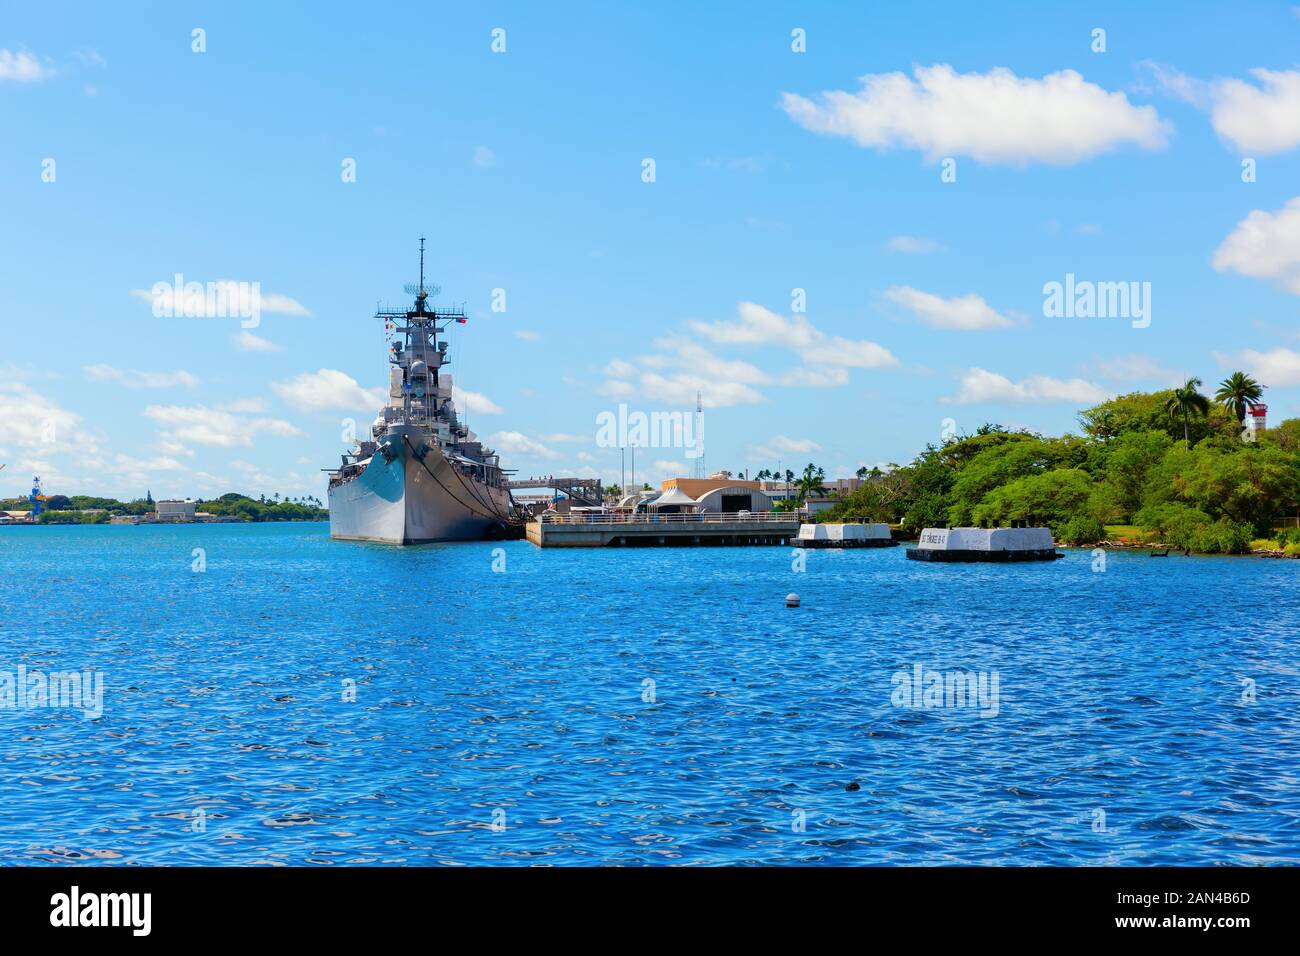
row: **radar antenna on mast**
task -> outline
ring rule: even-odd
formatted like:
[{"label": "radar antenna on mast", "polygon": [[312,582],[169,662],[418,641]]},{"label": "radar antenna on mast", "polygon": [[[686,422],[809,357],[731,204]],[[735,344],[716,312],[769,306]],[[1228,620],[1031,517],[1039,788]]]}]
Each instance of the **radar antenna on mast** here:
[{"label": "radar antenna on mast", "polygon": [[408,283],[404,286],[404,290],[407,294],[415,296],[421,302],[431,297],[436,297],[441,291],[440,287],[436,285],[425,286],[424,268],[425,236],[420,236],[420,271],[418,283]]}]

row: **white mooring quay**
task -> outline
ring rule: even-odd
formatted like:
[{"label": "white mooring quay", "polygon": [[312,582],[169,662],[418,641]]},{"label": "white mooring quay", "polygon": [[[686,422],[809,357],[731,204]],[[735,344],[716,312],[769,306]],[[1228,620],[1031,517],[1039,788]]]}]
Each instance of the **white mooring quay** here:
[{"label": "white mooring quay", "polygon": [[833,548],[888,547],[898,545],[892,536],[890,525],[881,523],[866,524],[856,523],[805,523],[800,526],[797,538],[792,542],[793,546],[804,548]]},{"label": "white mooring quay", "polygon": [[917,547],[906,550],[907,559],[946,562],[1008,562],[1053,560],[1065,556],[1057,551],[1049,527],[1031,528],[926,528],[921,533]]}]

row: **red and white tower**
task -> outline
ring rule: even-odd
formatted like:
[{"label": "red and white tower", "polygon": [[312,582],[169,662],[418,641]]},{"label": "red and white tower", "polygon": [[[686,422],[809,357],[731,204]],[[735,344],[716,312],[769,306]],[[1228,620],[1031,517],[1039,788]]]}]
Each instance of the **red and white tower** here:
[{"label": "red and white tower", "polygon": [[1255,404],[1248,407],[1246,417],[1246,426],[1252,436],[1260,435],[1265,431],[1266,425],[1267,406],[1264,404]]}]

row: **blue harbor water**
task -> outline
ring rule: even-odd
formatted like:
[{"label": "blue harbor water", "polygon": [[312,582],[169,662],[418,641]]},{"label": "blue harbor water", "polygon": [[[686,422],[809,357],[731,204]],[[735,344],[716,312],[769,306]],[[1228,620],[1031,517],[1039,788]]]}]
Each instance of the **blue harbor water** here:
[{"label": "blue harbor water", "polygon": [[[938,565],[905,561],[903,549],[809,552],[801,574],[784,547],[542,551],[525,542],[396,548],[331,542],[322,524],[0,528],[0,672],[102,671],[103,715],[29,705],[0,710],[0,859],[9,864],[867,864],[1264,864],[1300,862],[1300,561],[1110,553],[1101,572],[1087,550],[1046,565]],[[938,706],[899,691],[920,671],[997,673],[996,707]],[[804,606],[786,609],[786,592],[798,591]]]}]

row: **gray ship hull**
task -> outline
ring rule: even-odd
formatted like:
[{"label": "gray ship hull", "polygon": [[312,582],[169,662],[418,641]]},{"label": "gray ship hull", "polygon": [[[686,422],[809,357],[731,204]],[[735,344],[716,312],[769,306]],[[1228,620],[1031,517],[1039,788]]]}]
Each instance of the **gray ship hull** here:
[{"label": "gray ship hull", "polygon": [[[390,436],[358,476],[328,490],[331,538],[403,545],[433,542],[476,540],[495,536],[503,529],[511,507],[509,492],[503,488],[492,488],[454,469],[438,448],[426,445],[413,430],[410,437],[403,433]],[[417,448],[426,448],[422,460],[414,453]]]}]

